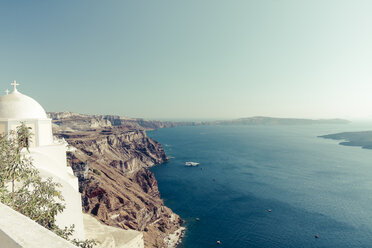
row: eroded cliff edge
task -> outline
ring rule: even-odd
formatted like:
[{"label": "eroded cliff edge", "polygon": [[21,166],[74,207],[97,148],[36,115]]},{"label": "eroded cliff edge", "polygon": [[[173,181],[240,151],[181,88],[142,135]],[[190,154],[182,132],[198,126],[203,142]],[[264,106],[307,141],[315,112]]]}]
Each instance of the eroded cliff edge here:
[{"label": "eroded cliff edge", "polygon": [[162,122],[138,121],[112,116],[92,116],[69,113],[50,113],[54,123],[54,132],[57,137],[65,139],[72,148],[68,155],[68,161],[75,173],[79,178],[79,184],[83,202],[83,209],[106,224],[123,228],[143,231],[145,242],[145,247],[172,247],[169,237],[180,236],[182,219],[165,206],[160,196],[155,177],[147,168],[164,162],[168,159],[161,145],[145,135],[146,130],[165,126]]}]

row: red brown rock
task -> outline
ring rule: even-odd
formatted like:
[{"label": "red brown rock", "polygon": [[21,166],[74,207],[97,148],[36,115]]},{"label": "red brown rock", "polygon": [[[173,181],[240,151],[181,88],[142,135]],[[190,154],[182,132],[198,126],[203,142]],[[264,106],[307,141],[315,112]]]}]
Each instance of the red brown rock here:
[{"label": "red brown rock", "polygon": [[[81,128],[76,129],[77,124],[73,122],[73,117],[68,116],[68,123],[62,118],[55,120],[55,133],[60,137],[64,137],[69,144],[77,149],[68,154],[68,161],[79,178],[79,182],[84,211],[91,214],[104,223],[111,226],[115,226],[125,229],[132,229],[144,232],[145,247],[166,247],[165,241],[169,235],[176,232],[180,227],[182,221],[179,216],[173,213],[171,209],[165,207],[160,195],[155,177],[147,168],[164,162],[168,159],[160,144],[146,136],[145,129],[132,129],[127,126],[112,126],[110,122],[104,122],[104,127],[89,128],[85,130]],[[80,118],[77,122],[90,123],[93,121]]]}]

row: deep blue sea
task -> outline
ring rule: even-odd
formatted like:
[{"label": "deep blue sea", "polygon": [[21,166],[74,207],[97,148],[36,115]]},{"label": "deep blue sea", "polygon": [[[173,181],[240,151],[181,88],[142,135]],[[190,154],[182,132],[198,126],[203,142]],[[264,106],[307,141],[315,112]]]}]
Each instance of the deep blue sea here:
[{"label": "deep blue sea", "polygon": [[[167,154],[171,158],[169,162],[153,168],[164,203],[186,221],[187,230],[181,247],[192,248],[225,247],[261,247],[274,248],[325,247],[329,248],[372,247],[372,150],[342,146],[336,141],[319,138],[316,136],[345,131],[372,130],[372,125],[345,125],[275,126],[211,126],[179,127],[152,131],[147,134],[162,144]],[[183,166],[186,161],[200,162],[200,166],[191,168]],[[217,240],[221,241],[220,245],[215,244]],[[317,240],[314,235],[320,235]]]}]

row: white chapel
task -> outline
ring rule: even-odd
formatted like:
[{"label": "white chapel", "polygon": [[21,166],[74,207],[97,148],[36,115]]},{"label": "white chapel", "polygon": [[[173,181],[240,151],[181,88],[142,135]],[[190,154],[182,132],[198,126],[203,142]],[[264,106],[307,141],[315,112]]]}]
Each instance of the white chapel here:
[{"label": "white chapel", "polygon": [[67,167],[67,161],[66,156],[67,148],[65,143],[58,142],[54,142],[52,131],[52,122],[41,105],[32,98],[21,93],[17,89],[18,84],[15,80],[12,84],[13,88],[12,92],[0,97],[0,133],[8,133],[13,130],[23,122],[31,129],[32,137],[30,141],[30,155],[33,161],[33,165],[37,168],[42,177],[52,177],[54,182],[60,183],[62,186],[60,189],[64,198],[66,207],[63,212],[56,217],[57,225],[62,228],[74,225],[76,230],[72,238],[84,239],[84,231],[82,210],[81,197],[78,187],[78,179],[74,175],[71,167]]},{"label": "white chapel", "polygon": [[[127,248],[144,248],[143,233],[133,230],[125,230],[118,228],[104,225],[89,215],[82,213],[82,204],[78,186],[78,179],[74,175],[71,167],[67,166],[66,152],[68,143],[54,140],[52,132],[52,122],[41,105],[32,98],[21,93],[17,89],[18,84],[15,80],[12,84],[13,90],[10,94],[7,89],[6,95],[0,97],[0,133],[8,133],[12,130],[15,130],[21,123],[25,123],[31,130],[33,138],[29,141],[30,149],[29,155],[32,159],[34,167],[38,170],[42,178],[52,177],[53,181],[62,185],[60,189],[62,193],[66,207],[63,212],[57,215],[56,220],[57,225],[61,228],[75,226],[75,231],[72,238],[80,240],[89,239],[94,239],[100,242],[99,247],[102,248],[114,247]],[[77,247],[49,231],[29,219],[6,206],[0,203],[0,247],[19,248],[42,248],[46,247],[71,248]]]}]

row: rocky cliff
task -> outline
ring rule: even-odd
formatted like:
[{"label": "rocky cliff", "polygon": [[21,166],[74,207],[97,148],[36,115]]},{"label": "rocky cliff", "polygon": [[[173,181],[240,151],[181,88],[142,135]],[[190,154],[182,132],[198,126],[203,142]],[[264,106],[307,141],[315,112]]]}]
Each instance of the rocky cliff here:
[{"label": "rocky cliff", "polygon": [[48,113],[50,117],[58,127],[58,130],[70,131],[73,130],[84,130],[98,128],[115,127],[119,127],[123,130],[151,130],[159,128],[165,128],[173,127],[181,125],[181,124],[186,126],[187,122],[183,122],[155,121],[147,120],[139,118],[132,118],[120,116],[112,115],[89,115],[81,114],[70,112],[58,112],[54,113]]},{"label": "rocky cliff", "polygon": [[[68,114],[62,115],[53,115],[54,123],[54,132],[58,137],[63,138],[74,148],[68,155],[68,161],[79,178],[80,190],[82,194],[83,209],[108,225],[120,227],[124,229],[132,229],[144,232],[145,247],[172,247],[167,243],[171,237],[180,236],[182,219],[165,206],[160,196],[155,177],[147,168],[164,162],[168,159],[160,144],[146,136],[145,130],[148,124],[132,121],[118,124],[118,118],[106,118],[102,116],[80,116]],[[158,124],[150,123],[152,128]]]}]

